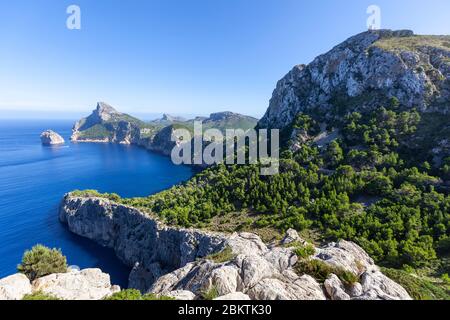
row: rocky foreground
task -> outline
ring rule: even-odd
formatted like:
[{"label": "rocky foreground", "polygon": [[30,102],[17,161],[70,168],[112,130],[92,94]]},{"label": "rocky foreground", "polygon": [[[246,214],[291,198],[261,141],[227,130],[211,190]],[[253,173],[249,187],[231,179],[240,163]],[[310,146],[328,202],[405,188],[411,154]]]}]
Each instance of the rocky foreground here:
[{"label": "rocky foreground", "polygon": [[50,295],[63,300],[99,300],[107,297],[116,292],[120,291],[120,287],[111,285],[109,275],[104,273],[99,269],[85,269],[80,271],[76,270],[70,270],[66,273],[52,274],[38,279],[32,282],[23,274],[19,273],[2,279],[0,279],[0,300],[20,300],[26,295],[39,292]]},{"label": "rocky foreground", "polygon": [[284,240],[279,243],[264,244],[258,236],[250,233],[219,234],[192,229],[184,229],[166,226],[153,217],[136,209],[101,198],[87,197],[73,197],[67,194],[62,203],[60,209],[60,220],[68,225],[69,229],[76,234],[93,240],[100,244],[114,249],[117,255],[124,263],[133,268],[129,278],[129,287],[138,289],[145,293],[150,292],[186,300],[203,298],[207,292],[214,292],[218,299],[291,300],[373,300],[407,300],[411,299],[405,289],[384,275],[364,250],[352,242],[342,241],[314,249],[314,253],[305,260],[316,260],[322,262],[335,270],[342,270],[354,274],[358,280],[350,284],[342,281],[336,274],[330,274],[322,284],[309,274],[298,272],[299,257],[294,252],[296,245],[306,245],[294,230],[289,230]]}]

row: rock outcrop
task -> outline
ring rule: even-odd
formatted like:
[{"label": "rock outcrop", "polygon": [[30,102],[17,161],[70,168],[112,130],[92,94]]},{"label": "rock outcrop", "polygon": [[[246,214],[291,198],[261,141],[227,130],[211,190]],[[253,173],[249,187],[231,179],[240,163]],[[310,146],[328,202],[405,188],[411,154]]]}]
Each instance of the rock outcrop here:
[{"label": "rock outcrop", "polygon": [[[318,282],[312,275],[303,274],[296,269],[298,259],[294,251],[295,246],[306,242],[302,240],[294,230],[289,230],[282,244],[274,244],[269,246],[263,243],[257,235],[249,233],[235,233],[231,235],[207,232],[191,229],[168,227],[153,217],[136,209],[99,198],[83,198],[67,195],[60,206],[60,220],[66,223],[71,231],[114,249],[118,257],[126,264],[134,267],[130,277],[130,286],[142,291],[184,299],[197,299],[212,292],[222,299],[245,297],[256,300],[271,300],[276,299],[295,300],[356,299],[410,299],[408,293],[399,285],[383,275],[370,257],[358,246],[352,242],[342,241],[317,248],[314,255],[309,258],[318,260],[334,268],[353,273],[360,281],[349,286],[344,285],[337,275],[332,275],[323,283]],[[222,257],[218,262],[211,253],[222,252]]]},{"label": "rock outcrop", "polygon": [[42,132],[40,136],[41,142],[42,144],[47,146],[64,144],[65,142],[63,138],[57,133],[51,130],[47,130],[43,132]]},{"label": "rock outcrop", "polygon": [[362,111],[388,104],[390,98],[396,97],[401,105],[411,108],[415,107],[424,112],[434,111],[448,114],[449,110],[447,102],[450,98],[450,36],[415,36],[412,31],[377,30],[362,33],[350,38],[327,53],[317,57],[311,64],[295,66],[278,84],[273,93],[268,110],[257,126],[264,128],[276,128],[283,129],[292,124],[297,114],[302,112],[307,113],[323,114],[327,118],[333,117],[332,111],[345,105],[350,111]]},{"label": "rock outcrop", "polygon": [[52,274],[38,279],[33,282],[33,291],[36,292],[40,291],[47,294],[51,295],[63,300],[100,300],[113,294],[120,291],[120,287],[111,284],[109,275],[104,273],[99,269],[85,269],[80,271],[72,270],[66,273]]},{"label": "rock outcrop", "polygon": [[25,295],[40,292],[50,295],[62,300],[100,300],[111,295],[116,292],[120,291],[120,287],[111,284],[109,275],[104,273],[99,269],[85,269],[80,271],[76,270],[70,270],[66,273],[53,274],[39,278],[32,282],[23,274],[16,274],[0,280],[0,300],[21,300]]},{"label": "rock outcrop", "polygon": [[30,282],[28,278],[23,274],[15,274],[2,279],[0,279],[0,300],[20,300],[24,295],[32,293],[32,287]]},{"label": "rock outcrop", "polygon": [[224,248],[226,238],[222,235],[190,229],[175,228],[164,225],[148,215],[134,208],[115,203],[101,198],[80,198],[67,195],[62,202],[60,209],[60,220],[68,225],[69,229],[76,234],[91,239],[104,246],[114,249],[120,260],[127,265],[133,268],[130,278],[132,286],[144,292],[148,288],[146,284],[152,284],[159,276],[184,266],[190,262]]}]

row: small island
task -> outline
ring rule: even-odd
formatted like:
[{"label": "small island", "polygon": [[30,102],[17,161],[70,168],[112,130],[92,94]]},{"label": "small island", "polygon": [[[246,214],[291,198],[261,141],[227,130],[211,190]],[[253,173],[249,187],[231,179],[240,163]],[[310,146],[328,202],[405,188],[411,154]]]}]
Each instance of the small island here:
[{"label": "small island", "polygon": [[43,145],[48,146],[56,145],[60,145],[65,143],[64,139],[57,133],[51,130],[47,130],[42,133],[41,132],[40,138]]}]

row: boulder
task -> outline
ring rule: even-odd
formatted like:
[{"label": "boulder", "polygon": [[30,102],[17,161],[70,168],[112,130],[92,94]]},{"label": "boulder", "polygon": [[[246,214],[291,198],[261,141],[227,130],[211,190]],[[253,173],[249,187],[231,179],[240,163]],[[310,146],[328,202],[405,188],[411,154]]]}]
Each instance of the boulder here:
[{"label": "boulder", "polygon": [[7,277],[0,280],[0,300],[21,300],[24,296],[24,295],[32,293],[32,287],[30,282],[28,278],[23,274],[18,273]]},{"label": "boulder", "polygon": [[213,300],[229,300],[240,301],[251,300],[249,296],[241,292],[233,292],[235,293],[230,293],[226,295],[218,297],[219,298],[217,298]]},{"label": "boulder", "polygon": [[331,274],[328,278],[324,283],[324,286],[328,294],[332,300],[350,300],[350,296],[346,293],[345,288],[343,284],[339,278],[334,274]]},{"label": "boulder", "polygon": [[196,295],[192,292],[187,290],[173,290],[175,291],[171,291],[165,295],[172,298],[173,298],[177,300],[186,300],[186,301],[190,300],[194,300],[195,296]]},{"label": "boulder", "polygon": [[99,269],[85,269],[80,271],[74,270],[64,273],[52,274],[35,280],[32,285],[34,292],[41,291],[44,293],[52,295],[63,300],[100,300],[113,294],[120,291],[120,287],[111,285],[110,276],[104,273]]}]

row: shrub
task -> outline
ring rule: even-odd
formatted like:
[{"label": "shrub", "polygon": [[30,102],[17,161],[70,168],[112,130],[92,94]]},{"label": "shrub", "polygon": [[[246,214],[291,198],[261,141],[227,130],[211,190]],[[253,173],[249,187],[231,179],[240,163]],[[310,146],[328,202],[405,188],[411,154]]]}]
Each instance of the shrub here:
[{"label": "shrub", "polygon": [[449,291],[430,281],[410,274],[402,270],[382,268],[382,272],[387,276],[405,288],[412,298],[416,300],[450,300],[450,295]]},{"label": "shrub", "polygon": [[219,293],[217,287],[213,286],[211,288],[201,293],[202,298],[205,300],[213,300],[218,297],[219,297]]},{"label": "shrub", "polygon": [[107,300],[142,300],[142,297],[141,292],[135,289],[126,289],[128,290],[123,290],[119,292],[117,292],[110,296],[104,299]]},{"label": "shrub", "polygon": [[223,250],[213,254],[207,256],[205,259],[210,260],[216,263],[221,263],[229,261],[235,258],[235,255],[232,250],[231,247],[228,246],[223,249]]},{"label": "shrub", "polygon": [[309,260],[304,260],[300,261],[296,264],[295,269],[297,273],[302,275],[305,274],[309,275],[316,279],[319,282],[323,283],[333,272],[333,268],[327,264],[319,260],[313,259]]},{"label": "shrub", "polygon": [[51,249],[46,247],[42,245],[35,245],[32,249],[25,252],[23,256],[21,264],[19,264],[17,268],[19,272],[24,274],[32,281],[38,278],[54,273],[63,273],[67,272],[67,262],[66,258],[59,249]]},{"label": "shrub", "polygon": [[303,260],[298,262],[295,267],[296,272],[301,275],[306,274],[311,276],[321,283],[325,282],[325,281],[331,274],[335,274],[343,283],[345,285],[349,286],[359,281],[359,277],[351,272],[337,267],[332,266],[320,260],[312,259],[308,260]]},{"label": "shrub", "polygon": [[110,296],[105,298],[104,300],[174,300],[176,299],[170,297],[164,296],[159,296],[152,293],[142,295],[141,292],[135,289],[127,289],[116,293]]},{"label": "shrub", "polygon": [[60,299],[52,295],[45,293],[41,291],[38,291],[31,294],[28,294],[23,297],[22,300],[29,300],[27,301],[36,300],[60,300]]},{"label": "shrub", "polygon": [[299,258],[300,258],[304,259],[309,257],[315,253],[315,247],[309,244],[305,244],[307,245],[299,245],[295,247],[294,252],[297,256]]}]

